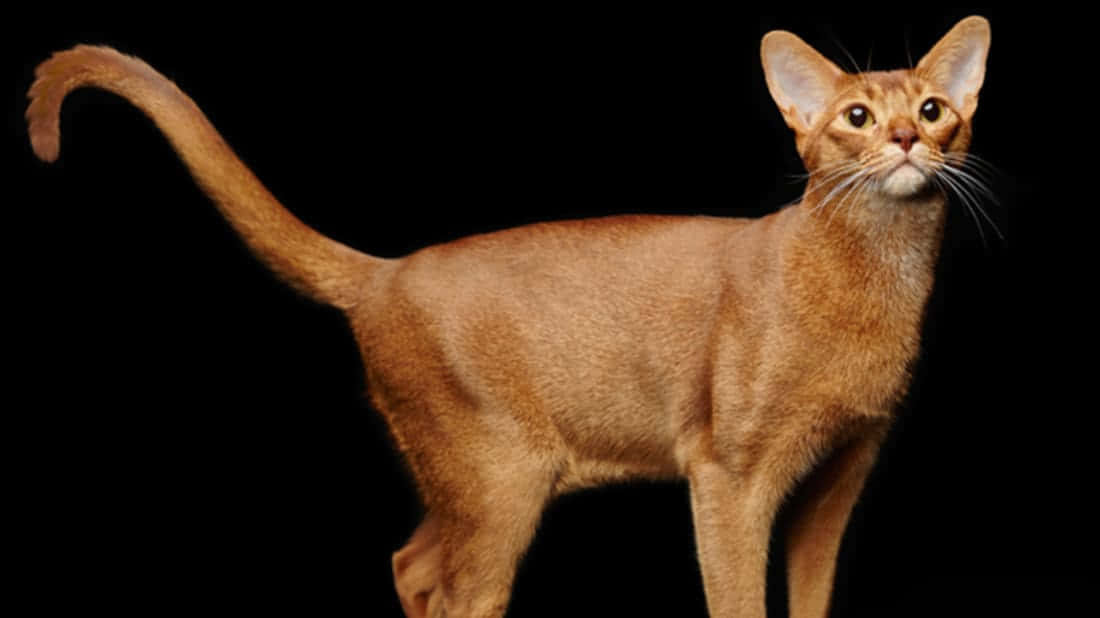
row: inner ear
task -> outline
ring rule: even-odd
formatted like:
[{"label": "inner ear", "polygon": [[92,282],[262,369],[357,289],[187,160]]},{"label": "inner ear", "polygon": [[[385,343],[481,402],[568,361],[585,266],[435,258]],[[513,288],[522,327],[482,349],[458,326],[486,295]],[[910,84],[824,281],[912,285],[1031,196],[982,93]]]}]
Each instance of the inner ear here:
[{"label": "inner ear", "polygon": [[844,73],[835,65],[795,35],[784,31],[772,31],[763,38],[761,48],[762,61],[769,90],[789,126],[797,132],[804,133],[809,131],[834,95],[838,80]]},{"label": "inner ear", "polygon": [[962,20],[943,37],[918,63],[917,72],[947,94],[952,103],[965,119],[969,119],[976,109],[979,91],[983,82],[991,35],[989,23],[985,18],[974,16]]}]

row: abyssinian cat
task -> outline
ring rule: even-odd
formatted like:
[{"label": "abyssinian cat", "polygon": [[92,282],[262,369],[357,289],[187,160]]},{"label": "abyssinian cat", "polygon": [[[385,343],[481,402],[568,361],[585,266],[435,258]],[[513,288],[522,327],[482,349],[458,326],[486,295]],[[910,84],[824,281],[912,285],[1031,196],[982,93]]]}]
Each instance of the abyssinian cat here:
[{"label": "abyssinian cat", "polygon": [[256,255],[295,289],[344,311],[360,347],[372,401],[385,417],[417,483],[428,514],[405,546],[392,556],[396,589],[408,617],[458,618],[504,616],[518,560],[532,538],[543,507],[562,492],[631,477],[688,479],[705,593],[711,616],[763,618],[769,534],[778,508],[797,485],[800,491],[786,546],[791,616],[820,617],[828,613],[836,557],[847,520],[909,380],[944,226],[947,194],[963,173],[990,40],[988,21],[974,16],[960,22],[909,70],[847,74],[791,33],[770,32],[761,43],[767,85],[794,137],[810,176],[802,201],[758,220],[637,215],[539,224],[457,240],[393,260],[372,257],[324,237],[290,215],[237,158],[190,98],[146,63],[105,47],[80,46],[56,54],[38,67],[27,114],[33,150],[46,162],[59,155],[59,110],[67,92],[86,85],[122,95],[155,121],[200,185]]}]

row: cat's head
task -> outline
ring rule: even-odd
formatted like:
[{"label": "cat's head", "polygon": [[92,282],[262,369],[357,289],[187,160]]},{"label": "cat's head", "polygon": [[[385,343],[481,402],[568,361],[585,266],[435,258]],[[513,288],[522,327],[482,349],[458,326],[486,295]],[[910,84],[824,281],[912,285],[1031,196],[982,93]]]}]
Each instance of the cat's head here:
[{"label": "cat's head", "polygon": [[971,134],[971,120],[976,109],[990,42],[990,25],[983,17],[969,17],[959,22],[912,69],[847,74],[792,33],[781,31],[769,32],[762,41],[762,59],[768,87],[787,124],[795,131],[797,148],[809,172],[821,179],[842,179],[858,175],[869,189],[897,199],[918,194],[932,185],[938,173],[968,151]]}]

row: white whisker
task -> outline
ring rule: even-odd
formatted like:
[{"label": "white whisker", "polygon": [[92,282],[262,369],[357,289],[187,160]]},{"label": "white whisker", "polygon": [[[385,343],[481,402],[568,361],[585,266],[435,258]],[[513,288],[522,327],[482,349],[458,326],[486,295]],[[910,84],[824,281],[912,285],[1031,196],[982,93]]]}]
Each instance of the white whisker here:
[{"label": "white whisker", "polygon": [[[964,211],[973,219],[975,224],[984,248],[988,249],[988,244],[980,221],[971,208],[968,202],[964,199],[960,199],[964,207]],[[945,195],[949,195],[953,193],[952,186],[946,178],[938,174],[932,177],[933,180]]]},{"label": "white whisker", "polygon": [[991,165],[975,159],[954,156],[944,158],[944,166],[950,168],[951,172],[957,175],[964,174],[968,176],[968,181],[979,186],[995,205],[1000,204],[990,186],[1002,177],[1001,172]]},{"label": "white whisker", "polygon": [[974,191],[986,197],[995,205],[1000,206],[1000,203],[991,189],[982,179],[962,169],[946,164],[940,170],[950,174],[959,179],[961,183],[966,184]]},{"label": "white whisker", "polygon": [[874,183],[875,177],[874,170],[870,169],[861,174],[859,180],[846,194],[840,201],[829,218],[830,223],[833,217],[843,209],[850,210],[854,204],[861,203],[869,187]]},{"label": "white whisker", "polygon": [[999,177],[1004,174],[996,166],[979,156],[972,153],[962,153],[952,152],[944,154],[944,158],[952,163],[962,167],[968,167],[982,172],[992,177]]},{"label": "white whisker", "polygon": [[[991,197],[993,193],[982,185],[977,188],[969,184],[965,177],[953,174],[960,171],[944,164],[938,171],[935,177],[947,185],[959,199],[974,218],[985,245],[984,233],[978,215],[985,219],[1000,239],[1004,242],[1004,236],[994,221],[981,206],[980,193],[986,193]],[[979,192],[979,188],[984,190]]]},{"label": "white whisker", "polygon": [[[820,166],[798,177],[808,180],[804,194],[820,196],[812,208],[812,215],[828,212],[827,226],[837,217],[846,218],[872,195],[883,190],[883,176],[894,163],[892,159],[880,155]],[[942,194],[958,201],[974,222],[984,247],[990,248],[985,228],[989,226],[997,237],[1003,241],[1005,237],[994,219],[982,205],[982,201],[1000,205],[991,187],[994,177],[1000,173],[994,166],[975,156],[959,153],[935,153],[928,165],[918,166]]]},{"label": "white whisker", "polygon": [[817,175],[824,174],[824,177],[817,179],[819,183],[827,180],[845,172],[858,169],[860,166],[859,162],[853,162],[849,161],[829,166],[823,166],[816,169],[806,177],[809,178]]},{"label": "white whisker", "polygon": [[857,172],[839,182],[821,201],[815,208],[814,212],[820,212],[824,210],[831,201],[833,197],[850,186],[861,178],[867,172],[864,170],[858,170],[860,166],[856,165]]}]

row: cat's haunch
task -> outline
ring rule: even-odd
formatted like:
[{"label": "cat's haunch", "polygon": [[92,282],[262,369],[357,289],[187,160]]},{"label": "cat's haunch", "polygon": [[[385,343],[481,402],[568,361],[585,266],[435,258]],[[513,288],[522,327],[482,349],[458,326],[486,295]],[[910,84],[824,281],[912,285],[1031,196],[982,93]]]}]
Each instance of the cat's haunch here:
[{"label": "cat's haunch", "polygon": [[793,136],[810,176],[801,202],[759,219],[629,216],[535,224],[428,247],[400,259],[379,259],[336,242],[307,227],[278,202],[240,161],[190,98],[146,63],[104,47],[81,46],[56,54],[38,68],[27,115],[33,151],[46,162],[59,157],[59,109],[68,92],[87,85],[117,93],[152,118],[205,192],[258,258],[305,295],[343,310],[359,345],[372,403],[386,419],[418,485],[428,513],[406,546],[393,555],[394,585],[409,618],[499,618],[505,614],[516,568],[547,502],[567,491],[628,478],[687,478],[708,609],[715,617],[764,618],[768,542],[776,511],[797,486],[786,550],[791,617],[821,618],[827,615],[840,539],[898,404],[909,385],[943,231],[948,193],[967,192],[970,132],[990,43],[990,24],[979,16],[959,22],[910,70],[847,74],[792,33],[771,31],[760,44],[767,86]]}]

